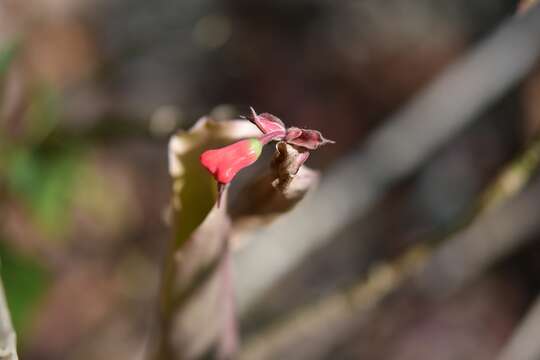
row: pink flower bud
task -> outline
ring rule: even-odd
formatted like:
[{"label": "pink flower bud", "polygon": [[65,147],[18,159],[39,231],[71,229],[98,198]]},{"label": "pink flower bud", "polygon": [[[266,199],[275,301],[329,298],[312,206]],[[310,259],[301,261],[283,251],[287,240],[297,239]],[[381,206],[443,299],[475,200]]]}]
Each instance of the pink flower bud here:
[{"label": "pink flower bud", "polygon": [[219,184],[226,184],[230,183],[237,173],[244,168],[254,163],[258,158],[262,151],[263,143],[258,139],[252,138],[239,141],[230,145],[220,148],[206,151],[201,154],[200,159],[201,164],[210,172]]}]

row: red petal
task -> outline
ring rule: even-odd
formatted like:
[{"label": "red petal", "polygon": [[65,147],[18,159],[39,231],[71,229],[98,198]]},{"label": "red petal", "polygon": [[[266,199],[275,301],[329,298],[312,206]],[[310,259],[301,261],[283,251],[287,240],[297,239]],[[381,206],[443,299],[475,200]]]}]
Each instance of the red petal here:
[{"label": "red petal", "polygon": [[208,150],[202,153],[200,157],[200,161],[203,166],[208,169],[211,173],[215,173],[221,160],[222,155],[221,150],[220,152],[218,148],[213,150]]},{"label": "red petal", "polygon": [[208,150],[202,153],[200,157],[200,162],[214,177],[219,183],[228,184],[235,176],[237,172],[256,161],[260,155],[262,150],[262,143],[257,139],[252,138],[240,141],[218,149]]}]

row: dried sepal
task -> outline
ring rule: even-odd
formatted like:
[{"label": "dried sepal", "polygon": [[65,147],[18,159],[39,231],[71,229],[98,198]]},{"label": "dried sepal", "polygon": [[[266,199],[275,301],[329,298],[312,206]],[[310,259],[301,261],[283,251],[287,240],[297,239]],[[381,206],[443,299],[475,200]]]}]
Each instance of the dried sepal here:
[{"label": "dried sepal", "polygon": [[259,227],[270,222],[278,216],[292,209],[298,202],[302,200],[309,190],[313,189],[318,184],[319,173],[303,165],[309,155],[309,150],[298,148],[283,141],[276,144],[276,149],[270,165],[266,172],[255,178],[245,187],[244,193],[250,195],[238,197],[231,209],[235,232],[238,236],[233,239],[235,248],[242,246],[242,233]]},{"label": "dried sepal", "polygon": [[305,149],[296,147],[285,142],[281,141],[276,144],[276,149],[272,161],[271,166],[276,176],[276,178],[273,183],[274,187],[282,190],[289,185],[292,179],[297,173],[309,156],[309,152]]},{"label": "dried sepal", "polygon": [[276,136],[275,139],[281,138],[285,135],[286,131],[286,127],[284,123],[277,117],[271,114],[267,113],[257,114],[254,109],[250,106],[251,114],[247,119],[253,123],[260,129],[263,134],[275,133]]},{"label": "dried sepal", "polygon": [[314,150],[323,145],[336,143],[334,141],[324,138],[320,131],[307,129],[301,129],[296,127],[292,127],[287,130],[285,138],[286,142],[293,145],[305,148],[305,149]]}]

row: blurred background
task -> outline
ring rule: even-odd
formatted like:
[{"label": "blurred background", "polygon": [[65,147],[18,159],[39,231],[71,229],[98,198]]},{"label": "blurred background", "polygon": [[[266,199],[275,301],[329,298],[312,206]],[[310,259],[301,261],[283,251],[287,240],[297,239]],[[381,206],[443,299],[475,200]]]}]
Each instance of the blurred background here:
[{"label": "blurred background", "polygon": [[[2,276],[23,359],[134,359],[139,357],[152,320],[161,262],[171,232],[163,219],[171,195],[166,153],[169,136],[178,129],[187,129],[205,113],[221,119],[248,113],[249,105],[261,112],[272,112],[290,125],[317,129],[338,143],[315,152],[307,164],[327,175],[339,171],[373,134],[391,122],[394,115],[453,64],[514,16],[518,0],[437,1],[225,0],[0,0],[0,255]],[[519,176],[508,201],[531,180],[534,184],[539,150],[535,138],[540,125],[540,66],[530,66],[525,77],[507,87],[431,153],[417,167],[395,181],[364,213],[352,214],[323,242],[309,248],[277,278],[265,283],[265,287],[241,313],[246,359],[495,359],[528,313],[540,287],[540,231],[530,219],[504,249],[488,256],[472,278],[444,297],[409,295],[406,285],[396,292],[402,270],[408,272],[414,263],[427,261],[467,225],[484,216],[483,200],[489,203],[500,173],[512,163]],[[357,291],[366,291],[369,304],[381,301],[375,312],[357,304]],[[513,206],[512,215],[532,215],[529,201]],[[351,307],[344,310],[336,296],[350,297]],[[342,314],[328,323],[323,315],[336,313]],[[489,247],[489,231],[478,246]],[[346,190],[352,199],[360,196],[353,187]],[[418,138],[432,136],[419,127]],[[431,281],[444,287],[444,277]],[[424,118],[425,124],[437,122],[437,118]]]}]

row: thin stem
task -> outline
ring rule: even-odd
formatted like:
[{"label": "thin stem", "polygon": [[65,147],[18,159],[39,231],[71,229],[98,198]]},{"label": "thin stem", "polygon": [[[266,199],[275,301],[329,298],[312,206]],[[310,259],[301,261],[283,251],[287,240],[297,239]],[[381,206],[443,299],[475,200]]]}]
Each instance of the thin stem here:
[{"label": "thin stem", "polygon": [[2,281],[0,281],[0,359],[5,360],[18,360],[18,357],[16,347],[16,335],[14,331],[10,314],[5,294],[4,287]]}]

